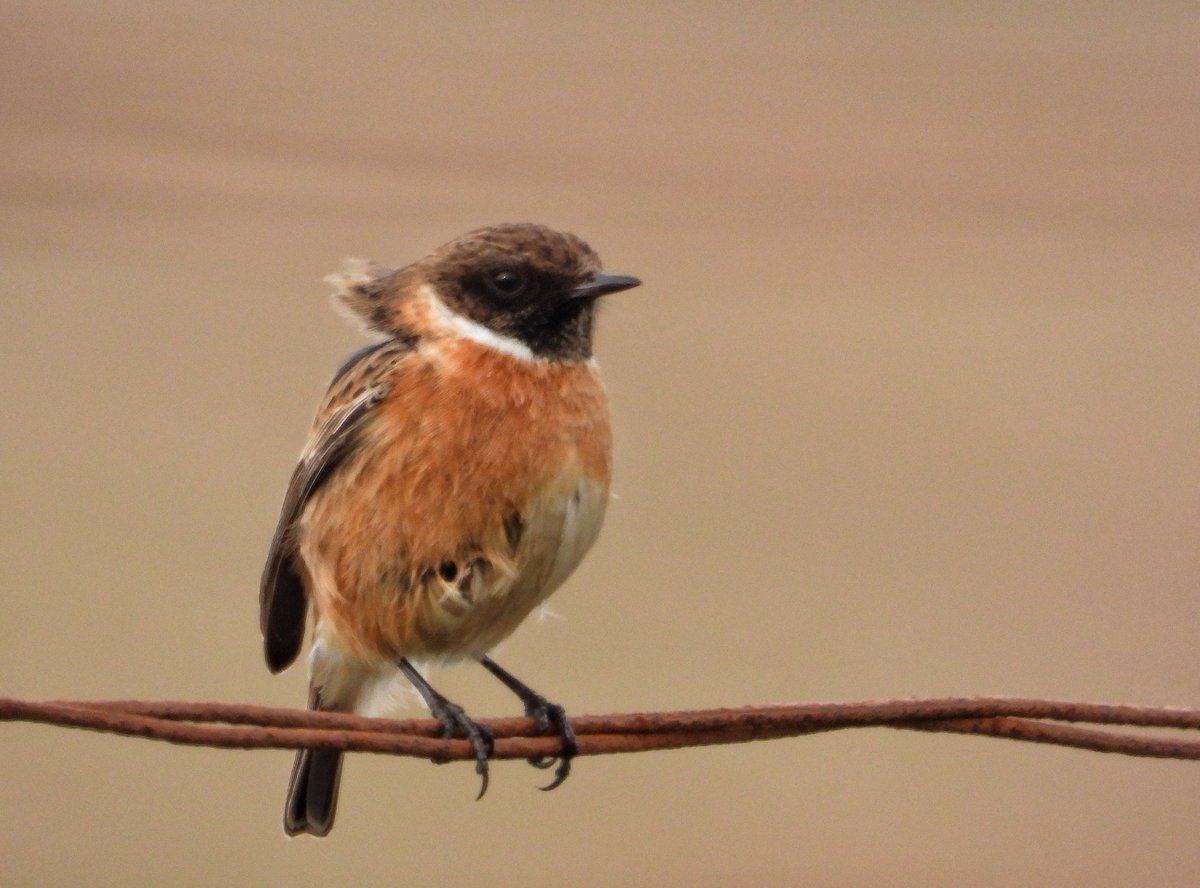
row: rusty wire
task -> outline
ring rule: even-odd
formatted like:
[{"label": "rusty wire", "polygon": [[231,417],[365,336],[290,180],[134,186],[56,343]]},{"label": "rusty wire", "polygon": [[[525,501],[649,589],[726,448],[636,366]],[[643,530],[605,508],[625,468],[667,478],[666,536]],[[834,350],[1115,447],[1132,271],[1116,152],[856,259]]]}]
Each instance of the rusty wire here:
[{"label": "rusty wire", "polygon": [[[756,706],[726,709],[572,716],[581,755],[598,755],[777,739],[847,728],[880,727],[989,736],[1135,756],[1200,760],[1200,741],[1183,738],[1177,731],[1200,731],[1200,710],[998,697],[971,697]],[[34,700],[0,698],[0,720],[32,722],[85,729],[191,745],[239,749],[313,747],[441,759],[469,759],[475,756],[467,740],[441,738],[441,725],[434,719],[388,720],[350,715],[217,702]],[[556,755],[561,745],[558,737],[540,736],[530,718],[480,719],[495,734],[495,759],[515,759]],[[1139,730],[1111,731],[1112,726]],[[1146,729],[1176,729],[1171,733]]]}]

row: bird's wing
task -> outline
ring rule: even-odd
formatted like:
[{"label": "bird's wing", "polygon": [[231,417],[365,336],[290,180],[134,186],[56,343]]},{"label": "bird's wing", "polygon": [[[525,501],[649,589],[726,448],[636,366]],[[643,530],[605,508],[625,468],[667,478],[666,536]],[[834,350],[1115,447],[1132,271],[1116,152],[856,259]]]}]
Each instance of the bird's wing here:
[{"label": "bird's wing", "polygon": [[297,559],[293,528],[311,498],[354,450],[360,433],[387,391],[387,372],[398,358],[410,349],[410,344],[397,340],[385,340],[356,352],[338,371],[318,412],[313,432],[288,485],[279,520],[269,551],[260,586],[260,622],[267,665],[272,672],[278,672],[294,661],[302,646],[307,610],[307,592]]}]

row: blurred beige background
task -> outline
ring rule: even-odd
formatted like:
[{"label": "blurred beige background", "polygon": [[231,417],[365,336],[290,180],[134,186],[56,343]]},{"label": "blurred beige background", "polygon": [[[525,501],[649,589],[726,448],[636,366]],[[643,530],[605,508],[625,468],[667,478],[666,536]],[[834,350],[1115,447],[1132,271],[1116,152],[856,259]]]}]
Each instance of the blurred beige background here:
[{"label": "blurred beige background", "polygon": [[[441,9],[377,3],[8,3],[0,7],[0,366],[5,433],[0,438],[0,694],[30,696],[161,697],[301,704],[302,669],[271,678],[260,661],[257,578],[287,478],[328,375],[359,338],[328,309],[322,278],[347,254],[401,263],[478,224],[529,218],[580,232],[615,270],[643,276],[646,286],[608,302],[598,342],[616,416],[618,496],[598,548],[552,604],[563,618],[526,626],[503,647],[504,663],[577,713],[925,694],[1001,693],[1184,705],[1200,705],[1200,301],[1200,15],[1193,4],[560,4],[541,2]],[[561,791],[538,794],[539,772],[502,762],[482,803],[469,768],[356,755],[348,764],[338,827],[327,841],[285,840],[278,822],[291,754],[193,749],[27,725],[0,725],[0,885],[135,885],[1197,885],[1200,764],[1136,760],[967,738],[862,731],[739,747],[583,760]],[[441,672],[437,683],[480,715],[515,712],[514,703],[480,668]]]}]

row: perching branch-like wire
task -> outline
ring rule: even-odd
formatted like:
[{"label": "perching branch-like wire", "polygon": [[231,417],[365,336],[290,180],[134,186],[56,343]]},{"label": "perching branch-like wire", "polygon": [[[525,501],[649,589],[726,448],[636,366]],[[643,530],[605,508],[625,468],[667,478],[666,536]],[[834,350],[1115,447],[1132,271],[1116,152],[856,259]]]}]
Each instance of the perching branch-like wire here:
[{"label": "perching branch-like wire", "polygon": [[[825,703],[571,717],[581,755],[600,755],[776,739],[847,728],[883,726],[902,729],[982,735],[1135,756],[1200,760],[1200,741],[1148,729],[1200,730],[1200,710],[997,697],[909,699],[840,703]],[[122,700],[110,701],[44,701],[0,698],[0,720],[33,722],[155,739],[181,744],[227,748],[326,748],[449,760],[475,757],[468,741],[441,738],[441,723],[432,719],[388,720],[341,714],[225,703]],[[481,719],[495,736],[494,759],[511,759],[554,756],[560,749],[560,738],[539,735],[532,718]],[[1078,726],[1085,724],[1141,729],[1133,732]]]}]

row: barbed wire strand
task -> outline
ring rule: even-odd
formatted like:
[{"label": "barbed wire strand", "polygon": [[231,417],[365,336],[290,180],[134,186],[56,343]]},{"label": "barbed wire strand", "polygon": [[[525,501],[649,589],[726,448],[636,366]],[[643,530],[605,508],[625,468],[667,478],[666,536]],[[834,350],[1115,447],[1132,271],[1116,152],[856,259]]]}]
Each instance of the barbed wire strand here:
[{"label": "barbed wire strand", "polygon": [[[954,697],[766,706],[570,717],[581,755],[604,755],[776,739],[850,728],[878,727],[987,736],[1135,756],[1193,760],[1200,759],[1200,742],[1144,729],[1200,730],[1200,710],[1193,709],[997,697]],[[440,759],[471,759],[475,755],[467,740],[441,738],[441,724],[434,719],[377,719],[345,714],[212,702],[125,700],[29,700],[0,697],[0,721],[21,721],[106,732],[188,745],[243,749],[312,747]],[[559,738],[539,735],[532,719],[526,718],[479,719],[496,736],[494,759],[552,756],[561,748]],[[1079,724],[1132,727],[1139,732],[1104,730]]]}]

